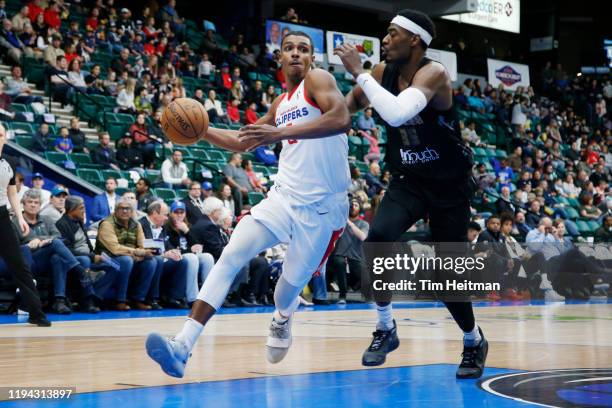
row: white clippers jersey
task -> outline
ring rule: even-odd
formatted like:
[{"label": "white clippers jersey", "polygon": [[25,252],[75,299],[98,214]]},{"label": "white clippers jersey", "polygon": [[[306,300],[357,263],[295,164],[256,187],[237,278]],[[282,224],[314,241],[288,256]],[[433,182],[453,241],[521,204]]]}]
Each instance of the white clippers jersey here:
[{"label": "white clippers jersey", "polygon": [[[279,163],[279,169],[275,183],[285,190],[301,204],[311,204],[319,201],[331,195],[346,192],[350,184],[350,174],[348,162],[348,141],[345,132],[336,135],[313,139],[291,140],[283,140]],[[322,113],[320,109],[316,104],[306,93],[304,79],[291,94],[287,93],[283,94],[276,110],[275,123],[278,128],[307,123],[320,117]]]}]

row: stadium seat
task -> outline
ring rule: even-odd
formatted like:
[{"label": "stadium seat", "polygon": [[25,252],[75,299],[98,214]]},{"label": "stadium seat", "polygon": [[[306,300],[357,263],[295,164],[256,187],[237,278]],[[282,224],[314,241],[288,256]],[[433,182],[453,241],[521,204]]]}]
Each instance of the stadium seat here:
[{"label": "stadium seat", "polygon": [[27,149],[31,149],[32,143],[32,136],[28,135],[16,135],[15,140],[15,141],[18,145]]},{"label": "stadium seat", "polygon": [[150,181],[150,183],[154,185],[158,180],[160,177],[161,172],[158,170],[147,169],[145,173],[145,178]]},{"label": "stadium seat", "polygon": [[252,206],[256,205],[265,198],[265,195],[263,193],[259,192],[252,192],[254,191],[248,193],[248,195],[249,202]]},{"label": "stadium seat", "polygon": [[49,151],[44,153],[44,155],[45,159],[56,165],[63,167],[64,161],[68,160],[68,156],[64,153],[60,152]]},{"label": "stadium seat", "polygon": [[99,170],[91,169],[77,169],[76,172],[77,176],[90,183],[97,185],[100,183],[104,183],[104,180]]},{"label": "stadium seat", "polygon": [[154,195],[159,198],[165,201],[172,201],[176,199],[176,194],[174,190],[173,189],[163,188],[157,188],[155,189],[154,190]]}]

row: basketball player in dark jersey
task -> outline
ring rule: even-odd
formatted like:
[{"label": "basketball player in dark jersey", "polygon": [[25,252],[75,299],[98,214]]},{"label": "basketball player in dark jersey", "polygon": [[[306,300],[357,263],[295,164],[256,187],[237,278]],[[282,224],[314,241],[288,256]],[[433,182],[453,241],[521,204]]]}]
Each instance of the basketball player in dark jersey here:
[{"label": "basketball player in dark jersey", "polygon": [[[346,98],[350,111],[355,112],[371,104],[385,122],[387,133],[386,167],[393,177],[370,229],[367,242],[395,242],[419,219],[428,218],[433,242],[466,242],[470,211],[472,152],[460,142],[457,123],[452,110],[452,86],[448,72],[441,64],[425,57],[426,50],[435,35],[435,25],[427,15],[413,10],[402,10],[390,23],[387,34],[382,42],[386,62],[377,65],[369,75],[363,71],[357,48],[344,43],[335,50],[346,68],[356,79],[357,84]],[[482,375],[489,346],[476,322],[471,303],[467,301],[445,302],[447,308],[464,334],[464,346],[463,357],[456,374],[457,378],[478,378]],[[376,366],[385,363],[386,354],[396,349],[399,344],[390,302],[377,302],[378,322],[372,343],[363,356],[362,363],[367,366]]]}]

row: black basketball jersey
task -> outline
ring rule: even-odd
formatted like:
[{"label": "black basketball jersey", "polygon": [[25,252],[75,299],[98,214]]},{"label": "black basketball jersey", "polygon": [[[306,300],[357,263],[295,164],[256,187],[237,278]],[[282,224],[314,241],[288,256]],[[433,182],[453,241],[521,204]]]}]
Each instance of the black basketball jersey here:
[{"label": "black basketball jersey", "polygon": [[[387,137],[387,147],[385,157],[387,168],[395,176],[400,175],[415,176],[427,179],[442,180],[465,178],[469,176],[473,162],[471,149],[463,144],[460,135],[458,118],[453,108],[446,111],[438,111],[427,105],[423,111],[399,127],[393,127],[386,123]],[[399,94],[398,80],[400,73],[398,64],[390,63],[385,66],[381,85],[395,96]],[[432,61],[424,57],[419,64],[419,69]]]}]

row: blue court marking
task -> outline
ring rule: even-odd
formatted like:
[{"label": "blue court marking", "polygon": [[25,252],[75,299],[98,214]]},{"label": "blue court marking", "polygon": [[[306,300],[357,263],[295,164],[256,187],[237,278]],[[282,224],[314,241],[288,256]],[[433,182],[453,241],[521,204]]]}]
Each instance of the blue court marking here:
[{"label": "blue court marking", "polygon": [[[105,311],[98,314],[73,313],[68,315],[47,314],[48,319],[53,322],[67,321],[98,320],[135,318],[170,317],[183,317],[189,314],[189,310],[171,309],[155,311],[131,311],[127,312]],[[305,307],[301,306],[298,311],[318,312],[323,311],[365,310],[374,309],[374,305],[370,303],[352,303],[344,305],[312,306]],[[393,302],[393,309],[445,308],[444,303],[431,301]],[[543,300],[535,300],[530,302],[526,301],[513,302],[509,301],[494,302],[482,301],[473,303],[473,307],[510,306],[542,306],[546,304]],[[221,309],[217,314],[239,314],[270,313],[274,310],[272,306],[266,307],[246,307]],[[6,324],[27,323],[27,315],[0,315],[0,325]],[[606,300],[596,301],[566,301],[565,304],[612,304],[612,298]]]},{"label": "blue court marking", "polygon": [[[301,408],[346,407],[414,407],[443,408],[468,407],[472,408],[489,407],[501,408],[534,407],[532,405],[497,396],[480,389],[476,384],[477,380],[455,380],[456,366],[448,364],[429,365],[367,370],[343,371],[268,377],[137,388],[123,390],[76,394],[69,400],[5,402],[0,403],[0,407],[103,407],[155,408],[160,407],[211,407],[218,408],[233,407]],[[486,368],[485,376],[516,372],[512,370],[493,368]]]}]

